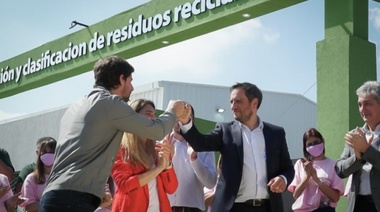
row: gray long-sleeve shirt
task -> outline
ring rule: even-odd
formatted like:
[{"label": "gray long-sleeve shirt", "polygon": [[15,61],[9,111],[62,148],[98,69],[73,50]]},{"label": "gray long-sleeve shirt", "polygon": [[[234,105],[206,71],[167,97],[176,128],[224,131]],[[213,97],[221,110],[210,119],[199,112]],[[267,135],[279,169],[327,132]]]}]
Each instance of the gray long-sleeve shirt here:
[{"label": "gray long-sleeve shirt", "polygon": [[123,132],[127,132],[156,140],[161,140],[166,134],[170,132],[176,119],[173,111],[166,111],[155,120],[151,120],[137,113],[120,97],[112,94],[107,90],[102,87],[95,87],[90,94],[79,101],[70,106],[61,119],[60,128],[60,133],[55,154],[55,161],[44,193],[53,190],[72,190],[90,193],[102,198],[104,191],[106,182],[109,176],[116,155],[120,145]]}]

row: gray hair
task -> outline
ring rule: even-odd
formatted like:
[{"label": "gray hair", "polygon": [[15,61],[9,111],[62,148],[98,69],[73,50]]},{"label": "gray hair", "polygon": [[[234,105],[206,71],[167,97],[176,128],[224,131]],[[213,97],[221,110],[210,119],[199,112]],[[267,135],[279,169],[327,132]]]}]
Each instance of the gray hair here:
[{"label": "gray hair", "polygon": [[379,103],[380,101],[380,83],[376,81],[367,81],[356,90],[356,93],[358,97],[365,95],[369,95],[369,94],[373,96]]}]

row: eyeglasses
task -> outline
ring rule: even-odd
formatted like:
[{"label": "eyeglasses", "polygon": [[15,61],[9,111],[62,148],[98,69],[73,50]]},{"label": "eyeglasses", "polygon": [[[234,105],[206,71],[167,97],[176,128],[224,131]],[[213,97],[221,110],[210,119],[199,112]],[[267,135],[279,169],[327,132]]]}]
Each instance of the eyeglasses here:
[{"label": "eyeglasses", "polygon": [[306,147],[308,147],[320,144],[321,143],[323,142],[320,140],[315,140],[306,144]]}]

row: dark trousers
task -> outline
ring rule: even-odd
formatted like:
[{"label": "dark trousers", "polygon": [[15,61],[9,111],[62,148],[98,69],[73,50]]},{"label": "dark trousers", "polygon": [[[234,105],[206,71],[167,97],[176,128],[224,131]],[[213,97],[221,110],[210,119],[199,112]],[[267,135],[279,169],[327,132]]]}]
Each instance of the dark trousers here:
[{"label": "dark trousers", "polygon": [[185,207],[180,207],[174,206],[176,207],[172,207],[172,212],[201,212],[201,210],[197,208]]},{"label": "dark trousers", "polygon": [[230,211],[231,212],[271,212],[271,210],[270,205],[268,200],[266,203],[261,206],[254,206],[249,204],[243,203],[235,203]]},{"label": "dark trousers", "polygon": [[100,198],[94,195],[87,193],[70,190],[54,190],[46,193],[41,197],[39,208],[39,212],[69,212],[67,211],[74,212],[93,212],[100,204]]},{"label": "dark trousers", "polygon": [[364,195],[357,195],[355,202],[354,212],[378,212],[374,203],[374,201],[372,197],[372,195],[362,196]]}]

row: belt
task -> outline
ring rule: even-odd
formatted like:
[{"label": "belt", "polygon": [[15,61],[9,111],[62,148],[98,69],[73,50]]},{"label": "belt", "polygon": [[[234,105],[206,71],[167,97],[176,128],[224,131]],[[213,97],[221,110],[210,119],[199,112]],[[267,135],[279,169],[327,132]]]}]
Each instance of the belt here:
[{"label": "belt", "polygon": [[263,206],[265,204],[270,200],[267,199],[251,199],[246,201],[243,203],[248,204],[254,206]]},{"label": "belt", "polygon": [[201,210],[197,208],[187,207],[183,207],[173,206],[172,208],[172,212],[202,212]]}]

